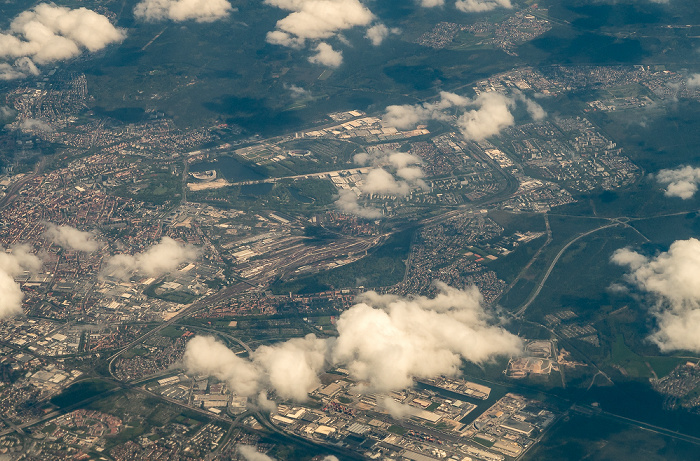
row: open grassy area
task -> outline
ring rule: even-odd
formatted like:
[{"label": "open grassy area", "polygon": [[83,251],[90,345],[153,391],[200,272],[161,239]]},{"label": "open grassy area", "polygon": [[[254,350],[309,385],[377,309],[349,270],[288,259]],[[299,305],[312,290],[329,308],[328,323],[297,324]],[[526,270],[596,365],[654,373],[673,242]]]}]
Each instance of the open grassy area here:
[{"label": "open grassy area", "polygon": [[176,422],[187,425],[193,432],[209,419],[199,413],[168,404],[158,399],[136,392],[123,391],[90,403],[89,408],[117,416],[124,421],[125,427],[119,434],[107,438],[106,446],[108,450],[116,445],[132,440],[141,435],[147,433],[154,427],[160,427],[172,422]]},{"label": "open grassy area", "polygon": [[184,331],[180,329],[180,328],[173,325],[170,325],[159,332],[160,335],[166,337],[175,339],[180,337],[183,335]]},{"label": "open grassy area", "polygon": [[[524,274],[522,278],[500,302],[508,309],[515,309],[526,301],[560,250],[573,238],[580,234],[605,224],[603,220],[551,215],[549,219],[552,230],[552,241],[542,252],[538,258]],[[531,312],[545,311],[559,305],[562,301],[558,293],[555,299],[547,298],[546,291],[552,289],[559,292],[576,290],[576,285],[587,277],[598,276],[594,273],[579,274],[576,279],[571,278],[568,270],[573,265],[577,265],[575,272],[579,272],[578,268],[582,267],[576,258],[581,255],[590,258],[596,257],[600,258],[602,249],[598,249],[593,254],[588,247],[590,240],[595,238],[597,234],[593,234],[568,248],[562,256],[538,297],[536,303],[531,304]],[[515,277],[544,242],[542,237],[515,251],[511,254],[494,262],[493,267],[499,275],[503,273],[504,278],[509,281]],[[581,288],[581,293],[589,294],[589,287]],[[594,292],[598,292],[601,287],[597,285]],[[602,240],[601,245],[607,244]]]},{"label": "open grassy area", "polygon": [[662,435],[631,425],[616,422],[601,416],[585,416],[574,413],[561,422],[525,455],[524,461],[578,461],[584,459],[607,461],[636,461],[642,459],[647,461],[693,460],[697,453],[696,445]]},{"label": "open grassy area", "polygon": [[84,400],[88,399],[114,388],[114,385],[99,379],[90,379],[73,384],[59,394],[52,398],[50,402],[60,408],[64,408],[69,407]]},{"label": "open grassy area", "polygon": [[650,367],[648,367],[643,358],[630,349],[627,345],[622,334],[618,334],[612,346],[611,357],[612,364],[622,368],[628,373],[630,377],[637,378],[648,378],[652,376]]},{"label": "open grassy area", "polygon": [[192,293],[181,291],[166,291],[162,292],[161,286],[163,285],[163,282],[150,285],[144,292],[147,296],[172,302],[179,304],[190,304],[198,297]]},{"label": "open grassy area", "polygon": [[659,379],[665,377],[675,368],[679,365],[685,363],[690,359],[672,356],[647,356],[643,359],[648,363],[649,363]]}]

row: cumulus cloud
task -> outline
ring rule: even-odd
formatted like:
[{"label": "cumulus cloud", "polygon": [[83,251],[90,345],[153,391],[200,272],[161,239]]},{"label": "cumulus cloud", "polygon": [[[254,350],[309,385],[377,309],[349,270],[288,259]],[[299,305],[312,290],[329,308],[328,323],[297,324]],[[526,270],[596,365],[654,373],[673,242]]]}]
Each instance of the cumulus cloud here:
[{"label": "cumulus cloud", "polygon": [[111,44],[121,42],[125,37],[125,30],[114,27],[106,17],[83,7],[75,9],[44,3],[20,14],[11,22],[8,30],[0,33],[0,60],[0,79],[19,78],[39,74],[35,63],[42,64],[68,59],[80,55],[85,49],[92,52],[100,50]]},{"label": "cumulus cloud", "polygon": [[547,115],[546,111],[542,107],[539,103],[526,97],[523,93],[518,91],[516,93],[516,97],[525,104],[525,108],[529,115],[532,119],[538,121],[544,119]]},{"label": "cumulus cloud", "polygon": [[187,345],[183,362],[186,369],[192,373],[212,375],[227,381],[234,391],[242,395],[250,396],[259,392],[259,386],[272,388],[281,397],[296,400],[306,400],[308,391],[320,384],[318,376],[329,366],[343,365],[349,370],[351,378],[363,381],[369,391],[389,391],[413,386],[413,379],[456,374],[463,360],[480,363],[492,359],[496,356],[518,354],[523,346],[520,339],[492,322],[493,316],[482,308],[482,297],[475,287],[465,290],[458,290],[439,283],[439,295],[432,299],[419,296],[406,298],[369,292],[358,298],[359,302],[341,315],[337,321],[338,338],[321,339],[312,335],[269,346],[260,346],[249,359],[242,359],[212,338],[195,337]]},{"label": "cumulus cloud", "polygon": [[46,230],[44,235],[55,244],[67,249],[79,251],[92,252],[98,250],[101,244],[99,241],[95,240],[94,235],[90,232],[81,231],[73,227],[66,225],[60,226],[50,223],[46,223]]},{"label": "cumulus cloud", "polygon": [[24,131],[35,131],[52,132],[53,128],[47,123],[41,120],[28,118],[20,122],[19,128]]},{"label": "cumulus cloud", "polygon": [[336,38],[345,44],[347,41],[340,35],[343,31],[358,27],[367,28],[366,36],[375,45],[379,45],[390,33],[398,33],[397,29],[390,29],[380,23],[372,25],[376,17],[360,0],[264,0],[264,3],[290,12],[287,16],[277,21],[275,30],[268,32],[266,39],[268,43],[299,49],[304,48],[308,42],[316,43],[313,48],[317,53],[309,58],[310,62],[325,65],[329,67],[339,67],[342,63],[342,55],[340,51],[335,50],[327,43],[327,39]]},{"label": "cumulus cloud", "polygon": [[420,0],[420,6],[424,7],[429,8],[440,6],[442,6],[445,4],[445,0]]},{"label": "cumulus cloud", "polygon": [[649,337],[662,351],[685,350],[700,352],[700,286],[697,276],[700,272],[700,240],[692,239],[675,241],[667,251],[650,258],[627,248],[620,249],[614,253],[611,260],[616,264],[628,267],[629,272],[626,276],[627,282],[649,294],[654,302],[650,310],[656,319],[656,331]]},{"label": "cumulus cloud", "polygon": [[270,385],[281,398],[299,401],[305,400],[308,393],[320,385],[319,374],[323,371],[326,364],[326,355],[328,351],[328,342],[311,334],[303,338],[294,338],[287,341],[270,346],[261,346],[253,354],[253,361],[263,372]]},{"label": "cumulus cloud", "polygon": [[700,74],[694,74],[690,76],[687,82],[687,86],[692,87],[696,87],[700,86]]},{"label": "cumulus cloud", "polygon": [[[375,166],[362,176],[362,182],[359,186],[359,193],[370,195],[388,195],[404,197],[410,193],[411,189],[417,187],[428,189],[427,185],[423,180],[424,172],[418,165],[422,162],[419,158],[409,153],[392,151],[387,152],[381,151],[374,151],[370,153],[365,152],[354,155],[353,160],[360,165],[370,164]],[[338,208],[345,213],[365,218],[374,219],[381,217],[381,211],[375,208],[360,206],[358,196],[355,192],[347,190],[341,190],[339,197],[335,203]]]},{"label": "cumulus cloud", "polygon": [[0,105],[0,119],[7,119],[14,118],[16,114],[16,111],[9,107],[10,106]]},{"label": "cumulus cloud", "polygon": [[41,267],[41,260],[35,255],[31,253],[31,247],[24,245],[16,245],[11,248],[9,253],[4,248],[0,247],[0,319],[4,319],[22,313],[21,305],[24,296],[19,284],[13,279],[26,271],[33,272],[38,272]]},{"label": "cumulus cloud", "polygon": [[199,256],[199,251],[196,247],[186,244],[181,244],[169,237],[163,237],[160,242],[143,252],[134,255],[124,254],[115,255],[108,259],[104,273],[108,275],[113,275],[122,278],[126,278],[133,271],[138,270],[141,274],[152,277],[157,276],[174,271],[182,263],[195,260]]},{"label": "cumulus cloud", "polygon": [[276,403],[268,398],[267,392],[263,390],[258,394],[258,398],[255,406],[260,409],[269,413],[273,413],[277,412],[278,408]]},{"label": "cumulus cloud", "polygon": [[250,360],[240,358],[224,345],[212,337],[195,337],[188,343],[183,359],[183,364],[189,372],[214,376],[229,383],[234,392],[243,396],[252,396],[260,394],[261,387],[265,386],[275,390],[281,397],[300,401],[305,400],[308,392],[320,384],[318,377],[326,361],[327,342],[311,334],[303,338],[297,338],[270,346],[261,346],[253,354]]},{"label": "cumulus cloud", "polygon": [[396,180],[392,174],[382,168],[376,168],[369,171],[365,176],[362,191],[368,194],[393,195],[405,196],[410,192],[410,186],[405,182]]},{"label": "cumulus cloud", "polygon": [[238,444],[237,449],[238,453],[247,461],[276,461],[271,457],[258,451],[256,447],[248,445]]},{"label": "cumulus cloud", "polygon": [[424,105],[391,105],[386,108],[383,120],[385,124],[401,129],[410,129],[420,123],[433,119],[443,119],[443,113],[436,111],[434,112]]},{"label": "cumulus cloud", "polygon": [[375,18],[372,12],[358,0],[265,0],[265,3],[291,12],[290,14],[276,23],[276,30],[302,41],[308,40],[325,39],[335,36],[338,32],[360,26],[368,26]]},{"label": "cumulus cloud", "polygon": [[378,46],[391,34],[399,34],[401,29],[395,28],[389,28],[383,24],[377,24],[367,29],[365,37],[369,39],[374,46]]},{"label": "cumulus cloud", "polygon": [[311,96],[311,93],[307,90],[303,88],[293,84],[289,85],[285,84],[284,88],[288,90],[293,98],[297,99],[300,98],[306,98]]},{"label": "cumulus cloud", "polygon": [[479,108],[465,112],[457,121],[457,125],[465,139],[478,141],[497,134],[503,129],[514,124],[514,118],[510,111],[514,104],[513,100],[499,93],[493,92],[480,94],[473,103]]},{"label": "cumulus cloud", "polygon": [[342,189],[339,192],[339,196],[335,203],[335,205],[341,212],[367,219],[377,219],[382,217],[382,211],[374,207],[362,206],[359,202],[358,196],[352,190]]},{"label": "cumulus cloud", "polygon": [[456,0],[455,7],[459,10],[465,12],[482,12],[491,11],[499,7],[509,9],[513,8],[510,0]]},{"label": "cumulus cloud", "polygon": [[417,408],[404,404],[398,402],[392,398],[387,396],[383,396],[378,401],[378,407],[390,414],[392,418],[402,420],[419,414],[420,412]]},{"label": "cumulus cloud", "polygon": [[292,48],[299,49],[303,48],[305,44],[305,40],[291,35],[282,31],[276,30],[268,32],[266,39],[269,44],[284,46]]},{"label": "cumulus cloud", "polygon": [[648,261],[648,258],[642,255],[627,248],[623,248],[616,251],[613,255],[611,259],[612,262],[618,265],[627,266],[634,271],[645,265]]},{"label": "cumulus cloud", "polygon": [[409,129],[414,128],[417,124],[431,120],[449,120],[450,115],[447,110],[453,108],[462,108],[472,103],[471,99],[452,93],[444,91],[440,93],[440,98],[437,102],[414,105],[393,105],[386,108],[383,118],[383,122],[399,129]]},{"label": "cumulus cloud", "polygon": [[22,57],[15,60],[13,64],[4,62],[0,62],[0,80],[11,80],[29,77],[39,75],[40,71],[30,58],[26,57]]},{"label": "cumulus cloud", "polygon": [[465,139],[478,141],[497,134],[503,129],[514,124],[515,120],[511,112],[518,102],[525,104],[525,108],[533,120],[540,120],[546,116],[546,112],[539,104],[520,93],[515,93],[513,97],[509,97],[497,92],[491,92],[483,93],[473,99],[467,98],[450,92],[441,92],[440,98],[437,102],[414,105],[398,105],[388,106],[383,117],[383,123],[401,129],[410,129],[420,123],[424,123],[430,120],[438,120],[445,121],[454,120]]},{"label": "cumulus cloud", "polygon": [[232,351],[212,337],[197,336],[188,342],[183,358],[183,365],[189,372],[201,375],[213,376],[222,381],[226,381],[234,392],[243,396],[253,396],[259,391],[260,371],[249,361],[239,357]]},{"label": "cumulus cloud", "polygon": [[314,49],[316,53],[308,58],[308,61],[314,64],[318,64],[334,68],[339,67],[343,61],[342,53],[333,49],[333,47],[327,43],[321,41]]},{"label": "cumulus cloud", "polygon": [[656,178],[659,183],[666,186],[665,195],[669,197],[679,197],[685,200],[692,198],[697,191],[700,183],[700,168],[696,168],[689,166],[685,166],[675,169],[665,169],[658,172]]},{"label": "cumulus cloud", "polygon": [[151,22],[165,20],[171,20],[177,22],[181,22],[191,20],[198,22],[211,22],[228,17],[233,8],[227,0],[143,0],[134,7],[134,16],[140,19]]},{"label": "cumulus cloud", "polygon": [[460,290],[449,287],[443,283],[438,283],[439,294],[433,299],[420,296],[406,298],[369,292],[360,297],[361,302],[342,314],[337,322],[338,336],[332,355],[334,363],[344,363],[353,378],[368,382],[371,390],[386,391],[410,387],[414,377],[421,378],[433,377],[441,374],[454,375],[458,371],[462,360],[480,363],[499,355],[517,354],[521,349],[521,340],[503,329],[488,322],[492,318],[483,308],[481,295],[476,287]]}]

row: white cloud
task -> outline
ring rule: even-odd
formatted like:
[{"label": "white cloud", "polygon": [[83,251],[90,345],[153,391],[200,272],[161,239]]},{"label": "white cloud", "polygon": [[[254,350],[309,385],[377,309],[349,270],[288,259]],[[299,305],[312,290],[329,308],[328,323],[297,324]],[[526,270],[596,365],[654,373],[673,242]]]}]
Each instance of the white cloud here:
[{"label": "white cloud", "polygon": [[422,188],[426,189],[429,187],[421,179],[424,175],[423,170],[420,167],[414,166],[410,167],[399,168],[395,174],[410,183],[418,183]]},{"label": "white cloud", "polygon": [[268,32],[267,36],[266,41],[271,44],[284,46],[292,48],[299,49],[303,48],[305,44],[305,40],[291,35],[282,31],[277,30]]},{"label": "white cloud", "polygon": [[199,256],[199,251],[196,247],[186,244],[181,244],[169,237],[163,237],[160,242],[143,252],[134,255],[124,254],[115,255],[108,259],[104,273],[107,275],[113,275],[122,278],[126,278],[132,272],[137,270],[142,274],[148,276],[157,276],[174,271],[182,263],[195,260]]},{"label": "white cloud", "polygon": [[378,407],[390,414],[392,418],[402,420],[419,414],[420,412],[417,408],[407,405],[398,402],[392,398],[387,396],[384,396],[377,400]]},{"label": "white cloud", "polygon": [[648,258],[642,255],[627,248],[623,248],[616,251],[613,255],[611,261],[617,265],[626,266],[633,270],[636,270],[643,266],[648,262]]},{"label": "white cloud", "polygon": [[289,85],[285,84],[284,86],[290,93],[292,97],[293,98],[297,99],[298,98],[306,98],[311,96],[311,93],[307,90],[303,88],[296,85]]},{"label": "white cloud", "polygon": [[687,86],[690,87],[696,87],[700,86],[700,74],[697,74],[697,73],[690,76],[687,82]]},{"label": "white cloud", "polygon": [[267,392],[263,390],[258,395],[257,401],[255,402],[255,406],[260,409],[268,413],[273,413],[277,412],[278,408],[276,403],[268,398]]},{"label": "white cloud", "polygon": [[499,93],[493,92],[480,94],[474,101],[478,108],[465,112],[457,121],[457,125],[465,139],[470,140],[482,140],[488,137],[498,134],[503,129],[514,124],[514,118],[510,111],[514,104],[513,100]]},{"label": "white cloud", "polygon": [[438,282],[439,295],[432,299],[420,296],[405,298],[368,292],[360,298],[361,303],[342,314],[337,323],[338,337],[333,349],[333,362],[344,364],[353,378],[368,382],[371,389],[381,391],[400,389],[411,386],[413,377],[424,378],[445,374],[454,375],[458,370],[462,360],[480,363],[499,355],[518,354],[521,348],[521,339],[497,326],[488,324],[491,317],[482,307],[482,298],[475,286],[465,290],[458,290]]},{"label": "white cloud", "polygon": [[191,20],[198,22],[211,22],[228,17],[233,8],[227,0],[143,0],[134,7],[134,13],[135,17],[147,21],[152,21],[171,20],[177,22],[181,22]]},{"label": "white cloud", "polygon": [[362,192],[368,194],[392,195],[405,196],[411,191],[408,183],[401,181],[397,181],[391,173],[382,168],[373,168],[364,177],[364,183],[362,188]]},{"label": "white cloud", "polygon": [[197,336],[188,342],[183,358],[183,366],[191,373],[213,376],[228,383],[233,391],[239,395],[246,396],[251,396],[258,393],[260,386],[259,382],[261,378],[259,370],[249,361],[239,357],[224,345],[212,337]]},{"label": "white cloud", "polygon": [[629,283],[650,294],[656,303],[650,309],[657,321],[656,331],[649,337],[662,351],[687,350],[700,353],[700,288],[697,277],[700,272],[700,240],[692,239],[675,241],[667,251],[650,258],[625,248],[615,252],[612,257],[612,262],[630,268],[626,278]]},{"label": "white cloud", "polygon": [[472,103],[471,99],[452,93],[444,91],[440,93],[440,100],[433,103],[426,103],[415,105],[393,105],[386,108],[383,122],[399,129],[409,129],[414,128],[417,124],[431,120],[447,120],[451,117],[445,110],[455,107],[464,107]]},{"label": "white cloud", "polygon": [[247,461],[276,461],[271,457],[258,451],[256,447],[248,445],[238,444],[237,449],[238,453]]},{"label": "white cloud", "polygon": [[386,156],[378,156],[374,163],[380,165],[384,163],[389,164],[399,169],[405,168],[411,165],[417,165],[422,163],[421,159],[415,155],[405,152],[394,151],[390,151]]},{"label": "white cloud", "polygon": [[482,306],[482,297],[475,287],[465,290],[458,290],[438,283],[439,294],[434,299],[418,296],[409,298],[368,292],[358,299],[359,303],[342,313],[337,322],[338,338],[321,339],[311,335],[270,346],[262,346],[253,353],[250,360],[242,359],[212,338],[197,337],[188,342],[183,362],[189,373],[208,374],[227,381],[235,392],[248,396],[257,394],[262,386],[268,386],[284,398],[304,401],[310,388],[319,385],[318,375],[329,365],[344,365],[350,372],[351,378],[365,382],[371,391],[389,391],[412,386],[414,377],[432,377],[443,374],[452,375],[457,373],[463,360],[480,363],[501,355],[520,354],[522,344],[518,337],[493,324],[492,317]]},{"label": "white cloud", "polygon": [[[401,129],[409,129],[414,127],[418,124],[433,120],[447,121],[456,119],[456,123],[465,139],[470,140],[481,140],[499,133],[503,129],[514,124],[515,120],[511,112],[518,101],[525,104],[526,109],[531,118],[539,120],[545,117],[546,113],[540,105],[526,97],[521,93],[517,93],[511,98],[497,92],[482,93],[473,100],[453,93],[441,92],[440,98],[437,102],[414,105],[399,105],[388,106],[383,117],[383,123]],[[476,109],[467,110],[470,106]]]},{"label": "white cloud", "polygon": [[382,213],[379,209],[371,207],[362,206],[359,202],[358,196],[353,191],[345,189],[341,189],[339,192],[339,198],[335,201],[335,205],[341,212],[367,219],[377,219],[382,217]]},{"label": "white cloud", "polygon": [[696,168],[689,166],[684,166],[674,169],[665,169],[660,171],[656,174],[656,178],[659,183],[666,186],[665,195],[669,197],[679,197],[685,200],[693,197],[697,191],[700,183],[700,168]]},{"label": "white cloud", "polygon": [[37,272],[41,267],[41,260],[35,255],[30,252],[30,247],[23,245],[17,245],[10,248],[10,254],[4,248],[0,247],[0,319],[4,319],[22,313],[22,301],[24,296],[19,284],[14,281],[14,277],[21,275],[24,271]]},{"label": "white cloud", "polygon": [[371,11],[358,0],[265,0],[265,3],[291,12],[289,15],[277,22],[276,29],[302,41],[309,40],[325,39],[335,36],[338,32],[360,26],[368,26],[375,18]]},{"label": "white cloud", "polygon": [[366,37],[370,39],[374,45],[378,45],[391,33],[397,33],[398,29],[390,29],[381,24],[371,25],[377,17],[359,0],[264,0],[264,3],[290,12],[287,16],[277,21],[275,30],[268,32],[266,39],[268,43],[299,49],[304,48],[309,41],[315,44],[316,54],[309,58],[310,62],[324,65],[330,67],[339,67],[342,63],[342,54],[327,43],[328,39],[335,38],[347,45],[347,40],[341,35],[343,31],[358,27],[367,28]]},{"label": "white cloud", "polygon": [[0,119],[7,119],[14,118],[16,114],[16,111],[8,106],[2,105],[0,105]]},{"label": "white cloud", "polygon": [[430,8],[439,6],[443,6],[445,4],[445,0],[420,0],[420,6],[428,8]]},{"label": "white cloud", "polygon": [[294,338],[287,341],[270,346],[261,346],[253,354],[253,362],[262,369],[271,386],[281,398],[299,401],[306,400],[308,393],[320,385],[319,375],[323,371],[326,364],[327,341],[308,334],[305,338]]},{"label": "white cloud", "polygon": [[399,34],[401,29],[395,28],[389,28],[383,24],[377,24],[367,29],[365,37],[369,39],[374,46],[378,46],[391,34]]},{"label": "white cloud", "polygon": [[334,68],[339,67],[343,61],[342,53],[333,49],[332,46],[324,42],[320,42],[315,48],[316,53],[308,58],[308,61],[312,63]]},{"label": "white cloud", "polygon": [[54,131],[52,127],[47,123],[41,120],[28,118],[20,122],[19,128],[24,131],[37,131],[50,132]]},{"label": "white cloud", "polygon": [[456,0],[455,7],[459,10],[465,12],[482,12],[491,11],[499,7],[509,9],[513,8],[510,0]]},{"label": "white cloud", "polygon": [[[390,195],[404,197],[409,194],[412,188],[419,187],[423,189],[428,189],[427,185],[423,180],[424,172],[418,165],[422,162],[419,158],[409,153],[392,151],[386,152],[373,150],[372,154],[365,152],[354,155],[353,160],[360,165],[370,164],[375,166],[362,176],[362,183],[359,187],[361,194],[367,194]],[[341,190],[338,199],[335,203],[339,210],[345,213],[369,219],[375,219],[382,216],[380,210],[370,207],[364,207],[359,204],[357,193],[346,190]]]},{"label": "white cloud", "polygon": [[92,52],[100,50],[111,44],[121,42],[126,36],[124,30],[114,27],[105,16],[85,8],[72,9],[51,4],[43,3],[20,14],[11,22],[8,30],[0,33],[0,58],[6,62],[0,62],[0,79],[20,78],[39,73],[34,63],[43,64],[67,59],[80,55],[85,49]]},{"label": "white cloud", "polygon": [[15,60],[14,64],[0,62],[0,80],[11,80],[29,77],[30,76],[35,76],[41,74],[37,67],[29,57],[23,57]]},{"label": "white cloud", "polygon": [[516,94],[517,99],[523,102],[528,113],[530,117],[534,120],[538,121],[544,119],[547,115],[546,111],[542,107],[539,103],[526,97],[523,93],[518,91]]},{"label": "white cloud", "polygon": [[55,244],[67,249],[79,251],[93,252],[99,249],[101,243],[94,239],[94,235],[90,232],[81,231],[73,227],[66,225],[60,226],[50,223],[46,223],[46,227],[45,236]]},{"label": "white cloud", "polygon": [[433,119],[442,119],[442,113],[438,112],[433,113],[433,111],[424,105],[393,105],[389,106],[385,109],[385,113],[383,117],[383,122],[390,126],[400,129],[409,129],[414,127],[420,123]]},{"label": "white cloud", "polygon": [[356,164],[361,165],[367,165],[372,157],[366,152],[361,152],[353,156],[353,160]]}]

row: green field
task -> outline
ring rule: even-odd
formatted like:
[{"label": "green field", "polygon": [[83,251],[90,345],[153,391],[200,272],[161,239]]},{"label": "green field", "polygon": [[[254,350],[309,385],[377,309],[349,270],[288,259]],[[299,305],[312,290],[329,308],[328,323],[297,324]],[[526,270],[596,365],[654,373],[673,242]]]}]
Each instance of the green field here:
[{"label": "green field", "polygon": [[618,334],[612,346],[611,357],[611,361],[613,364],[623,368],[632,378],[650,378],[652,375],[650,367],[645,363],[644,359],[629,348],[625,342],[623,335]]},{"label": "green field", "polygon": [[50,402],[60,408],[66,408],[88,399],[94,397],[114,388],[114,385],[105,381],[97,379],[89,379],[73,384],[59,394],[52,398]]},{"label": "green field", "polygon": [[184,291],[165,291],[161,293],[158,293],[159,288],[163,285],[163,281],[149,286],[144,292],[147,296],[172,302],[179,304],[191,304],[198,296]]},{"label": "green field", "polygon": [[694,459],[697,454],[697,446],[693,444],[662,435],[631,425],[616,422],[601,416],[585,416],[574,413],[555,426],[544,438],[527,453],[523,459],[529,461],[576,461],[587,459],[605,461],[634,461],[638,460],[659,461],[687,460]]}]

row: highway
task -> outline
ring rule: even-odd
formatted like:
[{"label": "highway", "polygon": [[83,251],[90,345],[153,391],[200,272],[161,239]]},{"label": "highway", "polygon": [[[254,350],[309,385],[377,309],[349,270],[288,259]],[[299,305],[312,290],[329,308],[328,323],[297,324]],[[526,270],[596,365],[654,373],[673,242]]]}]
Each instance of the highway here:
[{"label": "highway", "polygon": [[618,221],[601,226],[581,234],[573,238],[558,252],[535,290],[524,304],[515,312],[514,316],[520,319],[527,309],[537,297],[544,286],[546,282],[560,258],[573,243],[589,235],[604,229],[621,225]]},{"label": "highway", "polygon": [[684,441],[696,445],[700,445],[700,437],[690,435],[671,430],[658,426],[641,421],[600,410],[599,408],[575,404],[571,406],[571,410],[587,415],[599,415],[627,424],[635,426],[641,429]]},{"label": "highway", "polygon": [[493,304],[497,304],[519,281],[527,272],[534,262],[538,259],[542,252],[552,241],[552,232],[549,220],[549,215],[545,212],[544,217],[547,237],[546,240],[533,256],[506,288],[493,302]]},{"label": "highway", "polygon": [[6,206],[11,203],[18,191],[25,185],[42,172],[44,167],[46,163],[46,161],[43,157],[37,164],[33,172],[27,175],[19,181],[14,184],[6,191],[6,195],[0,199],[0,208],[4,208]]},{"label": "highway", "polygon": [[225,288],[214,294],[194,302],[194,303],[180,311],[169,320],[165,321],[129,343],[107,359],[108,361],[108,368],[111,376],[116,380],[118,380],[114,374],[112,367],[115,360],[127,350],[141,343],[150,337],[178,321],[179,320],[188,316],[197,311],[206,307],[211,304],[215,304],[220,301],[230,296],[250,290],[252,286],[250,282],[240,282],[236,284]]}]

